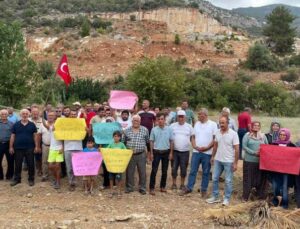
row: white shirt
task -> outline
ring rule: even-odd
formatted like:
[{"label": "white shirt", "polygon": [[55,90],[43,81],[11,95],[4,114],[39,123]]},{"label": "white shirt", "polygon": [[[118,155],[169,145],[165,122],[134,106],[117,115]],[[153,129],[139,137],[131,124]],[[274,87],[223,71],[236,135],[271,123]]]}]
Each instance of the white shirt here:
[{"label": "white shirt", "polygon": [[60,140],[56,140],[54,136],[54,130],[53,132],[52,128],[51,126],[49,130],[50,136],[50,150],[61,150],[63,147],[63,142]]},{"label": "white shirt", "polygon": [[185,123],[182,125],[181,125],[177,122],[172,124],[171,124],[170,128],[171,128],[173,133],[172,138],[174,142],[174,149],[178,151],[189,151],[190,149],[190,144],[191,146],[190,139],[193,134],[194,136],[194,131],[192,126],[190,124],[186,123]]},{"label": "white shirt", "polygon": [[232,129],[228,129],[227,133],[221,134],[221,131],[219,130],[216,131],[215,140],[218,144],[217,152],[216,153],[215,160],[217,160],[223,162],[233,163],[235,159],[235,152],[234,147],[235,145],[239,145],[239,141],[238,134],[234,131]]},{"label": "white shirt", "polygon": [[117,120],[118,124],[119,122],[122,128],[122,130],[124,130],[132,126],[132,121],[129,117],[127,121],[123,121],[121,117],[118,117]]},{"label": "white shirt", "polygon": [[38,134],[41,134],[42,138],[42,143],[46,145],[50,145],[51,139],[51,134],[49,130],[42,124],[39,129],[38,132]]},{"label": "white shirt", "polygon": [[[206,147],[213,141],[213,137],[218,129],[216,123],[210,120],[206,121],[208,122],[202,123],[199,121],[196,122],[194,128],[195,138],[195,142],[197,147]],[[202,153],[211,155],[212,153],[212,148]],[[193,152],[199,152],[195,149],[193,149]]]},{"label": "white shirt", "polygon": [[65,140],[64,143],[64,151],[73,151],[77,150],[79,151],[83,149],[82,145],[82,141],[80,140]]}]

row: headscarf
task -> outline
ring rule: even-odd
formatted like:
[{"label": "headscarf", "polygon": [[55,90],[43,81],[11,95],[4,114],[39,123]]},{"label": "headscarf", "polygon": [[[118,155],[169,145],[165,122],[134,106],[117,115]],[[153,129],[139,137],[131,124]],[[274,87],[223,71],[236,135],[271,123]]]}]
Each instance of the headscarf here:
[{"label": "headscarf", "polygon": [[[270,127],[270,131],[269,133],[272,137],[272,142],[273,142],[277,141],[279,137],[279,133],[280,129],[281,126],[279,122],[272,122]],[[272,129],[273,125],[275,125],[276,123],[279,127],[279,131],[274,132]]]},{"label": "headscarf", "polygon": [[285,140],[280,140],[280,138],[277,138],[279,139],[274,142],[277,144],[288,144],[292,141],[290,141],[291,134],[289,129],[285,128],[281,128],[279,131],[279,135],[282,131],[283,132],[287,135],[286,136]]},{"label": "headscarf", "polygon": [[258,131],[255,137],[255,134],[254,136],[253,128],[254,124],[258,124],[257,123],[261,126],[261,123],[258,121],[253,121],[251,124],[251,129],[249,135],[249,137],[254,139],[256,140],[263,141],[265,136],[261,131]]}]

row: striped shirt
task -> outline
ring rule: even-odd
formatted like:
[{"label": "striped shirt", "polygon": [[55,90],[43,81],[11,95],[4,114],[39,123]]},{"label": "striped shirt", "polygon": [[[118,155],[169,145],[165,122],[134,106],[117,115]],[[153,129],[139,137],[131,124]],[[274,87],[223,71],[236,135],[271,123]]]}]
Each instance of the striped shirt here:
[{"label": "striped shirt", "polygon": [[124,131],[124,141],[128,149],[132,149],[134,154],[137,153],[144,152],[146,148],[146,145],[149,141],[149,133],[146,127],[140,126],[139,130],[138,132],[134,132],[132,127],[130,127]]}]

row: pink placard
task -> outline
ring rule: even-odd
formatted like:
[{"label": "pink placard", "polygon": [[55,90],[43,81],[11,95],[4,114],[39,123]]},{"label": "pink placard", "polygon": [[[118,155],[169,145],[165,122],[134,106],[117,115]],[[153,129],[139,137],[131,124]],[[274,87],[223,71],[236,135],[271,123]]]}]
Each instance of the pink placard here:
[{"label": "pink placard", "polygon": [[103,159],[101,154],[98,152],[80,152],[78,153],[73,153],[72,156],[72,160],[73,172],[75,176],[93,176],[98,175],[100,167],[101,164]]},{"label": "pink placard", "polygon": [[110,93],[110,95],[109,104],[111,108],[123,110],[124,109],[129,109],[129,110],[133,109],[135,105],[138,100],[138,96],[133,92],[129,91],[122,91],[112,90]]}]

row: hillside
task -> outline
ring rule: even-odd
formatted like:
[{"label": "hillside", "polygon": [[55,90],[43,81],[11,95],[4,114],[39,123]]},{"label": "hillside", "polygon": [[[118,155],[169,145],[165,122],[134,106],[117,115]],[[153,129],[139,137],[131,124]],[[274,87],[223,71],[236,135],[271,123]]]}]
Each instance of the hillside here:
[{"label": "hillside", "polygon": [[[239,14],[241,15],[257,19],[260,23],[265,23],[265,16],[271,13],[273,9],[283,4],[271,4],[273,5],[269,5],[260,7],[256,7],[238,8],[234,9],[231,11]],[[298,32],[300,33],[300,7],[291,6],[287,5],[284,5],[285,7],[289,9],[292,14],[297,17],[295,21],[294,22],[294,26],[297,27]]]}]

